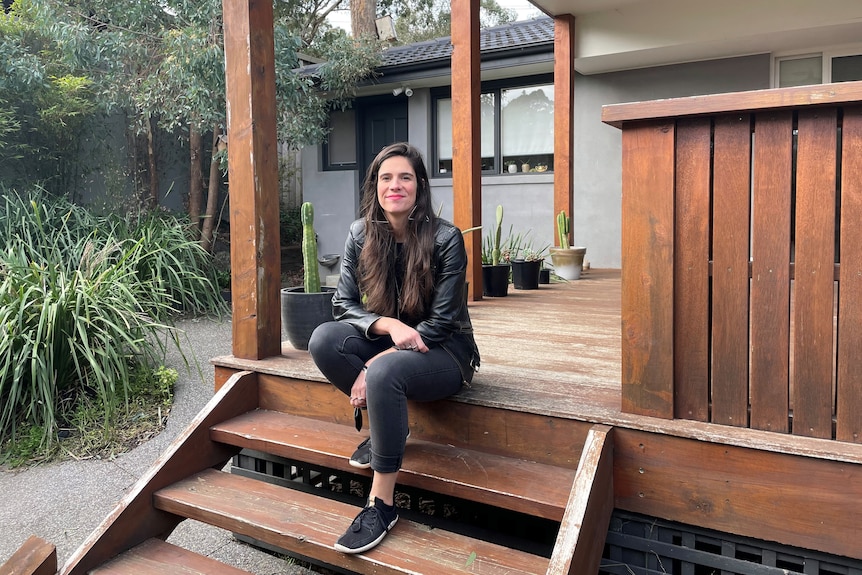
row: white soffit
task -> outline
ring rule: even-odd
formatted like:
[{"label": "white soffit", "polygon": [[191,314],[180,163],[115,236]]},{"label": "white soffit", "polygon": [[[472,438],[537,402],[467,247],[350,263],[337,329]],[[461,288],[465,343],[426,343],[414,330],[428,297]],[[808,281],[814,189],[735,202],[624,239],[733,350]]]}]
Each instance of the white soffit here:
[{"label": "white soffit", "polygon": [[815,50],[825,47],[859,42],[862,38],[862,0],[535,0],[531,0],[538,8],[551,15],[571,13],[576,17],[575,42],[575,68],[579,73],[588,74],[762,53]]}]

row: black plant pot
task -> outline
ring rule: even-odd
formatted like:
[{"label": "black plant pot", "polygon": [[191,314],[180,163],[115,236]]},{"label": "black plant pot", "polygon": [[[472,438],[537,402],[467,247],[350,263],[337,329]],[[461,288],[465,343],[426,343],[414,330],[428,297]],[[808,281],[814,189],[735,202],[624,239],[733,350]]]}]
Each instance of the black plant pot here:
[{"label": "black plant pot", "polygon": [[539,277],[541,269],[542,260],[529,261],[517,260],[512,262],[512,278],[515,289],[524,290],[531,290],[538,289],[539,281]]},{"label": "black plant pot", "polygon": [[500,264],[498,265],[483,265],[482,271],[483,275],[483,295],[489,297],[505,297],[508,293],[508,289],[510,264]]},{"label": "black plant pot", "polygon": [[550,284],[550,268],[540,268],[539,283],[541,284]]},{"label": "black plant pot", "polygon": [[281,289],[281,307],[282,327],[287,339],[295,349],[307,350],[310,337],[315,328],[324,322],[333,321],[332,300],[335,289],[331,287],[322,287],[322,292],[306,294],[303,287],[294,287]]}]

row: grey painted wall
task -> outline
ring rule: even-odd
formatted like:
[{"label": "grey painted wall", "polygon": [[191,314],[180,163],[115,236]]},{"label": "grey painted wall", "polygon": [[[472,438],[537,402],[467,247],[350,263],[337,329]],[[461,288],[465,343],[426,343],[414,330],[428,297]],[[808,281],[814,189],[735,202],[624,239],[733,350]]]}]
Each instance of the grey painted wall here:
[{"label": "grey painted wall", "polygon": [[[766,54],[739,58],[718,60],[588,76],[577,75],[575,86],[574,208],[572,218],[574,244],[587,246],[587,259],[593,267],[616,268],[621,266],[621,132],[601,122],[602,105],[614,103],[769,88],[770,56]],[[535,246],[552,243],[555,226],[553,210],[553,174],[532,174],[488,176],[482,178],[483,237],[493,225],[496,204],[504,205],[504,235],[512,225],[515,234],[531,231]],[[358,212],[359,175],[356,171],[336,172],[320,172],[320,153],[317,148],[307,148],[303,154],[304,199],[315,203],[321,253],[341,253],[349,224]],[[414,95],[409,102],[409,131],[411,142],[427,154],[431,144],[430,121],[430,97],[428,89],[414,89]],[[435,205],[442,205],[442,217],[452,220],[452,184],[449,178],[438,178],[431,181]]]}]

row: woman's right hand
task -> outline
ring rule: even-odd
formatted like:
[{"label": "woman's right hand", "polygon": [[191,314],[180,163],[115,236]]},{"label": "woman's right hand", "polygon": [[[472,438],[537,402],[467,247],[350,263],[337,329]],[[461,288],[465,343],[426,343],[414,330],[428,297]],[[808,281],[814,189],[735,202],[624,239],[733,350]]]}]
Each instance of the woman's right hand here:
[{"label": "woman's right hand", "polygon": [[384,333],[389,335],[393,342],[396,348],[403,350],[419,351],[423,353],[428,351],[428,348],[418,331],[414,328],[394,318],[381,318],[372,325],[372,330],[376,333]]}]

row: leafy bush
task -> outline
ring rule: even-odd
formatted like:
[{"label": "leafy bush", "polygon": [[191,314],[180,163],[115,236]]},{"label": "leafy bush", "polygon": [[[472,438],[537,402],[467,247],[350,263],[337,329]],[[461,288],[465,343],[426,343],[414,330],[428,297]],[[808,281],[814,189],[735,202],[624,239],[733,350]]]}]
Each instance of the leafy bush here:
[{"label": "leafy bush", "polygon": [[281,247],[299,244],[302,238],[302,227],[300,215],[300,207],[289,208],[282,206],[280,210],[280,243]]},{"label": "leafy bush", "polygon": [[85,400],[93,400],[108,421],[117,409],[117,398],[127,401],[130,395],[130,372],[137,366],[157,365],[169,341],[179,343],[168,322],[180,309],[197,312],[223,311],[224,303],[215,289],[206,252],[185,237],[181,223],[167,216],[146,215],[132,218],[96,217],[80,207],[39,192],[26,196],[5,192],[0,209],[0,291],[0,443],[14,435],[17,427],[32,425],[42,430],[42,443],[48,447],[56,436],[58,423]]}]

